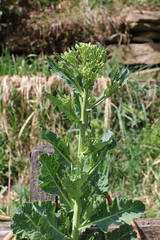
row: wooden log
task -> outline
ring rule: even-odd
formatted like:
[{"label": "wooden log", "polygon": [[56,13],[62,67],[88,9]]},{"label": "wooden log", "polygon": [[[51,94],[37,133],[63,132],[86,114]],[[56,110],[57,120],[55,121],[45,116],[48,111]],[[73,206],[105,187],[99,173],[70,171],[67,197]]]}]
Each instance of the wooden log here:
[{"label": "wooden log", "polygon": [[[156,67],[156,68],[147,69],[136,72],[137,73],[136,74],[141,76],[146,75],[144,76],[148,75],[148,78],[151,74],[152,75],[154,76],[156,73],[156,76],[159,72],[160,74],[160,67]],[[131,76],[134,76],[135,74],[135,73],[131,73]]]},{"label": "wooden log", "polygon": [[52,154],[54,151],[53,147],[51,146],[42,145],[42,146],[35,147],[29,154],[30,162],[30,201],[32,202],[38,200],[43,201],[50,200],[58,202],[57,201],[57,197],[52,195],[50,195],[46,193],[41,189],[38,187],[40,183],[40,182],[38,179],[38,177],[40,174],[41,165],[38,160],[41,153],[47,153]]}]

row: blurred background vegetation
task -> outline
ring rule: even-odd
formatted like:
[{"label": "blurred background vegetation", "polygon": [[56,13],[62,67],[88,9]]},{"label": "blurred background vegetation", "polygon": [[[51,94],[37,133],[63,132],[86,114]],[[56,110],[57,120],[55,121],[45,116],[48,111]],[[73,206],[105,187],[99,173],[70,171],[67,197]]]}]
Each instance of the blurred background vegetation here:
[{"label": "blurred background vegetation", "polygon": [[[0,64],[0,187],[4,195],[0,194],[0,211],[4,214],[13,214],[16,207],[25,201],[29,201],[29,160],[28,153],[34,147],[45,143],[40,138],[39,124],[44,124],[65,139],[66,130],[71,141],[76,141],[74,128],[74,124],[70,124],[65,115],[59,112],[57,108],[44,99],[42,95],[43,90],[51,91],[54,95],[56,86],[65,94],[69,94],[70,90],[57,75],[51,71],[45,59],[45,54],[53,54],[53,51],[62,52],[74,45],[75,41],[94,42],[98,41],[105,46],[107,36],[120,32],[124,33],[117,22],[109,21],[114,15],[118,15],[122,8],[157,10],[160,6],[158,0],[131,0],[105,0],[86,0],[80,1],[62,0],[3,0],[0,6],[0,49],[1,53]],[[130,76],[128,83],[116,94],[97,109],[92,112],[92,122],[95,126],[97,135],[102,135],[108,129],[113,128],[118,145],[114,153],[108,158],[110,171],[109,175],[110,191],[111,197],[115,196],[116,191],[121,191],[121,195],[142,200],[147,206],[146,217],[153,217],[160,216],[160,134],[160,118],[159,114],[160,98],[160,74],[159,65],[128,65]],[[102,77],[97,78],[93,96],[97,97],[107,85],[114,72],[120,67],[125,67],[113,57],[109,57]],[[76,151],[76,143],[71,146]]]},{"label": "blurred background vegetation", "polygon": [[1,50],[3,45],[8,48],[10,48],[11,53],[26,54],[34,53],[38,54],[42,53],[52,54],[54,51],[59,52],[64,52],[69,47],[74,45],[75,41],[88,42],[88,41],[95,42],[97,41],[106,46],[107,39],[110,35],[117,34],[124,36],[124,41],[127,41],[126,29],[124,26],[124,17],[123,12],[129,9],[132,11],[136,9],[143,10],[159,10],[160,5],[159,0],[80,0],[32,0],[2,0],[0,6],[0,29],[1,33],[0,38],[0,42]]}]

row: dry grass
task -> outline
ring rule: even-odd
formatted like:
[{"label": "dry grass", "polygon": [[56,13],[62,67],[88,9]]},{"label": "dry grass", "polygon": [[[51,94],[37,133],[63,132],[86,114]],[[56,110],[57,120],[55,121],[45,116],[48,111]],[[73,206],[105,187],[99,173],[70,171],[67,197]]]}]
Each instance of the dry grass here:
[{"label": "dry grass", "polygon": [[[43,91],[51,92],[54,88],[58,88],[59,90],[64,91],[72,96],[72,92],[68,86],[57,74],[54,74],[54,75],[50,77],[34,76],[22,76],[24,77],[16,76],[11,77],[9,76],[5,76],[0,78],[1,86],[2,93],[4,93],[4,95],[2,99],[2,109],[3,113],[0,117],[0,123],[1,129],[2,129],[6,132],[7,136],[9,136],[9,132],[7,124],[7,119],[5,119],[7,109],[3,106],[11,104],[11,99],[10,94],[16,89],[21,97],[21,101],[27,100],[28,105],[32,108],[33,104],[34,104],[38,107],[39,105],[41,112],[43,108],[42,103],[44,102]],[[99,96],[106,88],[109,83],[109,79],[103,77],[96,80],[93,91],[93,96]],[[25,126],[31,118],[34,118],[34,122],[38,119],[36,116],[37,113],[35,108],[35,111],[31,113],[31,115],[27,118],[20,131],[19,136],[20,137]],[[108,111],[108,105],[111,105],[110,104],[107,99],[107,101],[105,102],[106,112],[106,119],[110,118],[110,106]],[[45,107],[49,107],[49,103],[47,100],[47,106]]]},{"label": "dry grass", "polygon": [[[37,108],[40,108],[40,111],[42,111],[44,107],[49,109],[50,105],[49,101],[45,101],[43,95],[43,91],[51,92],[54,91],[54,88],[58,88],[59,90],[64,92],[70,94],[72,99],[72,92],[68,86],[57,74],[52,75],[54,76],[48,77],[42,77],[41,75],[37,76],[22,76],[24,77],[16,76],[11,77],[9,76],[5,76],[0,78],[1,91],[4,93],[2,100],[0,122],[0,128],[2,132],[4,131],[9,138],[9,125],[7,117],[7,109],[4,105],[11,105],[11,93],[16,90],[21,99],[21,106],[25,102],[27,102],[28,108],[33,109],[33,110],[27,118],[21,127],[18,135],[20,139],[22,134],[25,127],[27,126],[28,122],[32,120],[32,129],[35,129],[36,126],[35,123],[38,122],[38,115]],[[150,86],[145,97],[146,102],[145,109],[146,110],[156,101],[157,97],[157,89],[156,84],[150,84],[150,79],[149,81]],[[93,96],[98,96],[106,89],[111,79],[102,77],[96,80],[93,91]],[[109,97],[104,103],[104,121],[106,129],[110,129],[111,125],[111,105],[114,105]],[[128,84],[126,84],[126,89],[131,102],[133,101],[133,97],[131,93],[131,89],[130,89]],[[131,76],[131,77],[134,82],[134,76]],[[144,86],[149,83],[144,82]],[[139,81],[137,78],[135,81]],[[49,120],[50,120],[49,114],[48,116]],[[141,80],[143,78],[140,76]],[[146,78],[146,74],[144,77]]]}]

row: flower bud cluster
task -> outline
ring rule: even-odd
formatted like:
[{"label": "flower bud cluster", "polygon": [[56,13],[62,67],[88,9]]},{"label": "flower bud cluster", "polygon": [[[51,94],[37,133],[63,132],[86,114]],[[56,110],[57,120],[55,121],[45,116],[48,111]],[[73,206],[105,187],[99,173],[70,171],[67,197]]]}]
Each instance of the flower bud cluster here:
[{"label": "flower bud cluster", "polygon": [[[72,48],[64,53],[65,54],[61,54],[61,59],[63,60],[59,62],[59,66],[64,68],[64,67],[69,69],[71,74],[73,74],[76,78],[77,74],[79,76],[81,80],[81,84],[79,84],[85,88],[89,88],[93,86],[95,80],[98,73],[100,73],[103,68],[106,61],[106,49],[98,44],[94,45],[90,43],[77,43],[74,48]],[[63,61],[64,59],[65,63]],[[68,63],[68,65],[65,64]]]}]

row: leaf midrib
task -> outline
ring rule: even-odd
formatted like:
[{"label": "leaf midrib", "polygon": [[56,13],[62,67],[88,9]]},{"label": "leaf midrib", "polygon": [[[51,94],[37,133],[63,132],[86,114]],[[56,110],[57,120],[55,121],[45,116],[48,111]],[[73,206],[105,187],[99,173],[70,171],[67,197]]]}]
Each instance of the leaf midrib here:
[{"label": "leaf midrib", "polygon": [[57,229],[53,226],[55,225],[52,225],[48,219],[43,215],[42,215],[45,220],[46,220],[49,225],[49,227],[50,225],[52,229],[53,228],[55,232],[58,232],[61,236],[65,237],[65,235]]},{"label": "leaf midrib", "polygon": [[118,212],[118,214],[117,214],[116,213],[104,218],[102,218],[98,220],[93,221],[85,225],[83,225],[83,227],[78,228],[81,229],[85,227],[86,226],[87,227],[89,225],[95,224],[106,220],[116,216],[117,215],[118,216],[120,214],[126,212],[130,210],[132,210],[136,207],[132,208],[128,208],[126,211],[126,209],[122,211]]},{"label": "leaf midrib", "polygon": [[[32,220],[29,216],[29,215],[25,213],[25,212],[24,210],[24,214],[30,221],[35,227],[38,231],[39,233],[40,231],[40,233],[43,237],[44,239],[44,237],[41,232],[40,229],[39,227],[38,229],[38,227]],[[26,231],[24,232],[28,233]],[[27,234],[27,235],[28,235],[29,234]]]},{"label": "leaf midrib", "polygon": [[48,171],[51,178],[60,192],[70,207],[72,210],[72,206],[70,202],[69,200],[68,202],[68,200],[64,194],[63,193],[61,189],[56,182],[56,181],[52,175],[50,171],[44,161],[43,162],[44,165]]}]

